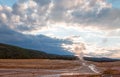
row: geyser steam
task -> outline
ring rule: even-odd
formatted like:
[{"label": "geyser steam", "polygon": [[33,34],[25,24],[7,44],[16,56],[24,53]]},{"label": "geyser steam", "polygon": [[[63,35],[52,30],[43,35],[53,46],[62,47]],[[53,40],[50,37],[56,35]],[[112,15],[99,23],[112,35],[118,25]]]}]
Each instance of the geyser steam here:
[{"label": "geyser steam", "polygon": [[75,44],[69,45],[64,45],[63,47],[67,48],[68,49],[74,53],[74,55],[78,57],[79,59],[80,64],[83,64],[80,66],[81,67],[74,69],[78,71],[78,73],[86,74],[95,73],[100,73],[97,68],[94,64],[88,64],[87,61],[86,62],[83,58],[85,54],[85,52],[89,51],[89,49],[87,49],[86,45],[84,43],[78,42],[73,43]]},{"label": "geyser steam", "polygon": [[87,49],[85,45],[82,43],[78,45],[77,44],[74,50],[76,52],[74,52],[77,57],[78,55],[78,57],[80,61],[81,63],[82,61],[82,65],[79,69],[79,70],[83,70],[83,73],[99,73],[98,69],[96,69],[96,66],[92,64],[88,64],[83,58],[84,57],[84,53]]},{"label": "geyser steam", "polygon": [[78,56],[79,59],[83,61],[84,52],[86,49],[85,45],[81,43],[80,45],[76,45],[76,47],[74,49],[75,52],[74,52],[76,56]]}]

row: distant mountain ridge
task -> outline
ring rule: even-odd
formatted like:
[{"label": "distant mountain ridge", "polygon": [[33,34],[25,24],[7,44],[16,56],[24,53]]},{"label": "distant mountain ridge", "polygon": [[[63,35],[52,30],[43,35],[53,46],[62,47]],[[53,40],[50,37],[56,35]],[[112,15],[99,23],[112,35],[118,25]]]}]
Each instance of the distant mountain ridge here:
[{"label": "distant mountain ridge", "polygon": [[77,58],[74,56],[70,55],[66,55],[62,56],[62,55],[49,54],[45,52],[41,51],[34,50],[22,48],[20,47],[11,45],[0,43],[0,59],[59,59],[70,60],[74,60]]},{"label": "distant mountain ridge", "polygon": [[120,59],[116,59],[103,57],[83,57],[84,60],[97,62],[109,62],[120,61]]}]

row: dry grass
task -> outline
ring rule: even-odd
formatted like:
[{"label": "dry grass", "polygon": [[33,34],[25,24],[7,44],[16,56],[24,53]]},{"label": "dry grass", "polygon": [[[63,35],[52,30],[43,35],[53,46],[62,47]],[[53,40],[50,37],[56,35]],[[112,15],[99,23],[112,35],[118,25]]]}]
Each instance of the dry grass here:
[{"label": "dry grass", "polygon": [[[57,60],[41,59],[0,59],[0,69],[16,69],[16,70],[20,68],[21,70],[21,68],[24,69],[44,69],[48,70],[46,69],[54,70],[65,69],[69,69],[67,70],[77,67],[81,66],[79,65],[81,64],[77,61],[71,60]],[[101,77],[104,74],[115,74],[120,75],[120,62],[110,62],[106,63],[108,62],[101,63],[89,62],[90,64],[94,64],[103,69],[102,74],[102,75],[68,75],[64,76],[64,75],[60,77]],[[32,72],[31,70],[27,72],[22,73],[24,72],[17,72],[17,74],[9,74],[8,77],[35,77],[32,75],[37,75],[35,76],[40,75],[38,76],[45,74],[56,74],[56,73],[52,71],[50,72],[42,71],[38,70],[40,71],[34,71]],[[1,75],[0,76],[1,77],[3,74],[0,72]],[[113,68],[117,68],[118,69],[113,69]],[[8,75],[4,76],[7,77],[7,76]]]},{"label": "dry grass", "polygon": [[96,75],[72,75],[60,76],[63,77],[101,77],[103,75],[97,74],[99,75],[94,74]]},{"label": "dry grass", "polygon": [[35,69],[33,68],[38,69],[36,68],[41,69],[61,69],[70,68],[74,68],[76,66],[80,66],[80,64],[75,61],[71,61],[73,62],[66,60],[55,60],[41,59],[0,59],[0,68],[29,68],[33,69],[31,68]]},{"label": "dry grass", "polygon": [[[62,68],[60,69],[65,68],[73,68],[81,65],[80,64],[80,63],[76,61],[72,60],[56,60],[42,59],[0,59],[0,68],[32,68],[47,69],[58,69]],[[98,62],[100,63],[94,62],[89,62],[87,63],[94,64],[99,67],[107,68],[108,69],[114,67],[120,67],[120,62],[100,62],[102,63]]]},{"label": "dry grass", "polygon": [[[99,67],[109,67],[107,68],[112,67],[120,67],[120,61],[116,61],[118,62],[91,62],[94,64]],[[89,63],[91,63],[90,61]]]},{"label": "dry grass", "polygon": [[103,71],[103,74],[116,74],[120,75],[120,71],[115,69],[105,69],[107,70]]}]

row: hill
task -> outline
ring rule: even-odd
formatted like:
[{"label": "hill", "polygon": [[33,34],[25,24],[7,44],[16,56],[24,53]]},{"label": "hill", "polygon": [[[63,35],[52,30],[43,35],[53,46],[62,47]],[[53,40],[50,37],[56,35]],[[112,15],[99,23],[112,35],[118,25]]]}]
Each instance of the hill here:
[{"label": "hill", "polygon": [[45,52],[41,51],[34,50],[22,48],[20,47],[11,45],[0,43],[0,59],[59,59],[70,60],[74,60],[77,58],[74,56],[66,55],[62,56],[62,55],[49,54]]},{"label": "hill", "polygon": [[120,59],[116,59],[103,57],[84,57],[84,60],[97,62],[109,62],[120,61]]}]

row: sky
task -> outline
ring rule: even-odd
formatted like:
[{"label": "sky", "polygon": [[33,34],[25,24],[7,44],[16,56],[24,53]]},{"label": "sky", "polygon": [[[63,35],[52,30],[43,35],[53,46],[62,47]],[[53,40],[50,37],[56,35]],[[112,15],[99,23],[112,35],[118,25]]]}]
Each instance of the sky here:
[{"label": "sky", "polygon": [[[0,35],[1,33],[0,42],[14,44],[16,45],[25,47],[39,50],[46,51],[49,53],[62,54],[68,54],[68,52],[74,53],[75,55],[79,55],[84,52],[84,55],[98,57],[120,58],[120,4],[120,0],[4,0],[0,0]],[[10,40],[6,39],[4,38],[11,38]],[[8,34],[11,32],[11,35]],[[40,42],[37,44],[35,43]],[[28,45],[31,44],[32,46]],[[13,40],[14,37],[14,42]]]}]

